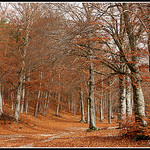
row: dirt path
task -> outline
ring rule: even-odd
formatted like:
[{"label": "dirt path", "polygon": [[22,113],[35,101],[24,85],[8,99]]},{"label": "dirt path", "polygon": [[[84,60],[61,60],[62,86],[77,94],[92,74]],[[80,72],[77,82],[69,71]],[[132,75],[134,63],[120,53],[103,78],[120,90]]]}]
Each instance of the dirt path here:
[{"label": "dirt path", "polygon": [[[48,138],[43,140],[39,139],[40,140],[32,143],[29,143],[25,145],[19,147],[35,147],[33,146],[37,143],[40,144],[41,143],[48,142],[55,139],[59,139],[66,136],[69,136],[81,133],[87,129],[88,128],[84,128],[78,127],[80,128],[77,128],[71,131],[67,132],[63,132],[52,134],[39,134],[39,136]],[[36,135],[31,135],[34,136],[38,136]]]},{"label": "dirt path", "polygon": [[62,117],[57,117],[53,115],[55,113],[51,112],[45,117],[41,115],[39,115],[36,119],[32,114],[26,115],[22,114],[22,121],[18,124],[11,122],[11,124],[0,124],[0,147],[21,147],[19,148],[28,147],[150,147],[150,142],[145,140],[146,141],[134,141],[130,139],[122,137],[120,134],[120,129],[117,129],[118,125],[115,120],[110,124],[109,125],[105,119],[103,123],[102,123],[98,121],[96,123],[97,127],[101,130],[97,131],[87,132],[88,126],[88,124],[79,122],[80,118],[80,116],[73,116],[69,113],[64,112],[62,113]]},{"label": "dirt path", "polygon": [[[33,134],[15,135],[0,135],[0,144],[9,147],[36,147],[37,144],[39,146],[49,142],[56,139],[56,140],[60,140],[64,138],[72,139],[78,139],[85,138],[85,135],[84,135],[87,129],[88,128],[82,127],[72,127],[74,128],[69,128],[67,129],[68,131],[56,133],[50,133],[52,134],[47,133]],[[118,127],[108,127],[107,130],[115,129]],[[109,134],[104,136],[103,137],[115,136],[110,134]],[[101,128],[102,131],[105,128]],[[32,143],[31,141],[32,138]],[[14,144],[15,141],[15,146]],[[21,143],[23,142],[24,144]],[[117,134],[116,136],[118,136]],[[106,131],[106,128],[105,129]],[[81,136],[82,135],[84,136]]]}]

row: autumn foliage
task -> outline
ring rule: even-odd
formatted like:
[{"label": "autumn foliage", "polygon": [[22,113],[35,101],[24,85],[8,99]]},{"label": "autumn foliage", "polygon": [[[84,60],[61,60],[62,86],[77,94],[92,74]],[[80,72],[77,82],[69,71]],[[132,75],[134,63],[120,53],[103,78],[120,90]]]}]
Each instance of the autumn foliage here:
[{"label": "autumn foliage", "polygon": [[140,123],[140,121],[135,122],[135,120],[134,116],[127,116],[129,117],[125,118],[125,120],[121,122],[123,124],[122,128],[120,132],[121,135],[126,137],[131,138],[135,140],[146,140],[150,139],[150,130],[149,125],[150,127],[150,122],[148,117],[145,117],[144,120],[146,120],[148,124],[146,125],[148,126],[142,126]]},{"label": "autumn foliage", "polygon": [[143,138],[149,139],[149,124],[150,109],[149,98],[150,84],[149,67],[150,54],[149,13],[149,3],[89,3],[43,3],[22,3],[1,3],[0,8],[0,118],[4,125],[9,120],[20,124],[23,116],[27,116],[32,114],[33,118],[38,119],[39,116],[47,117],[52,112],[51,116],[61,118],[61,112],[69,113],[73,116],[80,116],[79,121],[83,122],[88,125],[90,131],[96,130],[100,133],[100,127],[97,127],[97,120],[101,123],[106,122],[108,126],[114,122],[119,126],[118,129],[122,135],[130,137],[134,139],[138,136],[143,136]]}]

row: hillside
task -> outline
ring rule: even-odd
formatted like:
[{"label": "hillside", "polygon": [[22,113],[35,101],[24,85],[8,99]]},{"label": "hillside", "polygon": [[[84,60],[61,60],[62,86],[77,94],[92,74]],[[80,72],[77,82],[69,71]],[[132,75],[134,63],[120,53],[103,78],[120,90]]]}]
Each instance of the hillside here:
[{"label": "hillside", "polygon": [[[1,119],[0,122],[0,147],[149,147],[150,144],[148,140],[136,141],[129,139],[120,135],[120,129],[117,129],[118,125],[115,119],[113,119],[111,124],[107,124],[107,117],[102,124],[97,118],[96,125],[101,130],[97,131],[87,132],[88,124],[79,122],[80,120],[80,115],[75,115],[75,116],[68,112],[61,110],[59,116],[55,116],[55,111],[49,110],[45,116],[38,114],[37,118],[33,116],[32,111],[27,114],[21,114],[21,119],[19,123],[15,123],[13,119],[9,118],[6,118],[5,121]],[[12,111],[8,113],[12,115]]]}]

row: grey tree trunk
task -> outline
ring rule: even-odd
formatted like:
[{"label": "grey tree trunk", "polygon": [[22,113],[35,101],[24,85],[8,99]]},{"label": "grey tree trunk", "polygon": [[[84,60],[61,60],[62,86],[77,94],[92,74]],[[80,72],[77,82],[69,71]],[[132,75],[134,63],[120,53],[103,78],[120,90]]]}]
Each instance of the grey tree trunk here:
[{"label": "grey tree trunk", "polygon": [[[25,114],[27,114],[28,110],[28,104],[29,106],[28,102],[28,98],[29,92],[30,91],[26,90],[27,91],[27,95],[25,101]],[[28,77],[27,81],[30,81],[30,70],[29,68]]]},{"label": "grey tree trunk", "polygon": [[111,123],[111,109],[112,111],[111,107],[112,109],[111,102],[111,81],[110,83],[110,87],[108,99],[108,123]]},{"label": "grey tree trunk", "polygon": [[[25,98],[25,88],[24,85],[22,91],[22,95],[21,108],[20,113],[23,113],[24,104]],[[25,76],[24,79],[25,81]]]},{"label": "grey tree trunk", "polygon": [[[136,121],[139,120],[141,121],[141,124],[145,126],[148,123],[142,119],[145,117],[145,107],[144,98],[141,85],[141,77],[138,65],[139,61],[139,56],[134,55],[133,57],[132,55],[132,61],[135,62],[131,64],[129,63],[128,62],[128,67],[130,68],[132,76],[133,97],[134,101],[134,107],[136,119]],[[130,11],[129,4],[127,3],[123,3],[124,16],[125,26],[129,41],[130,47],[132,54],[136,54],[138,50],[137,51],[136,43],[136,39],[137,39],[134,34],[134,30],[131,24]]]},{"label": "grey tree trunk", "polygon": [[[148,44],[149,58],[149,73],[150,71],[150,24],[148,27],[148,32],[149,30],[148,35]],[[147,4],[148,14],[150,14],[150,3]],[[150,19],[147,20],[149,23]]]},{"label": "grey tree trunk", "polygon": [[80,100],[81,108],[80,106],[81,110],[81,118],[80,122],[85,122],[84,108],[83,94],[82,88],[80,88]]},{"label": "grey tree trunk", "polygon": [[44,103],[43,114],[45,116],[46,116],[46,112],[47,104],[45,99]]},{"label": "grey tree trunk", "polygon": [[61,98],[61,103],[60,108],[62,111],[63,107],[63,93],[61,97],[60,100]]},{"label": "grey tree trunk", "polygon": [[17,98],[15,104],[15,108],[14,117],[18,123],[18,121],[20,116],[20,101],[21,97],[22,83],[20,82],[19,81],[18,85]]},{"label": "grey tree trunk", "polygon": [[136,121],[140,120],[141,121],[143,126],[144,126],[148,123],[142,119],[144,118],[142,117],[145,117],[145,106],[143,93],[141,85],[141,81],[139,80],[135,83],[137,84],[132,84],[133,89],[133,93],[134,107]]},{"label": "grey tree trunk", "polygon": [[[150,71],[150,30],[149,28],[149,32],[148,35],[149,33],[148,38],[148,45],[149,57],[149,73]],[[149,12],[150,12],[150,11],[149,10]],[[149,27],[150,29],[150,26]]]},{"label": "grey tree trunk", "polygon": [[[127,85],[126,88],[126,113],[127,117],[132,115],[132,109],[131,96],[131,81],[129,76],[126,76]],[[129,69],[127,69],[127,72],[129,72]]]},{"label": "grey tree trunk", "polygon": [[45,97],[43,109],[43,115],[46,116],[47,108],[48,95],[47,92],[45,92],[44,97]]},{"label": "grey tree trunk", "polygon": [[104,117],[103,114],[103,100],[104,99],[100,98],[100,122],[103,122]]},{"label": "grey tree trunk", "polygon": [[38,108],[39,104],[38,99],[35,105],[34,112],[34,116],[37,117]]},{"label": "grey tree trunk", "polygon": [[27,114],[28,110],[28,99],[26,97],[25,104],[25,114]]},{"label": "grey tree trunk", "polygon": [[90,124],[89,123],[89,119],[90,121],[89,117],[90,119],[89,114],[89,98],[87,98],[87,105],[86,118],[86,123]]},{"label": "grey tree trunk", "polygon": [[119,91],[120,89],[119,94],[119,114],[118,115],[119,127],[122,128],[122,124],[121,121],[123,121],[125,119],[126,115],[126,89],[124,83],[124,77],[120,77],[119,80]]},{"label": "grey tree trunk", "polygon": [[74,99],[73,103],[74,102],[73,106],[74,110],[74,115],[76,115],[76,101]]},{"label": "grey tree trunk", "polygon": [[2,115],[3,111],[3,102],[1,89],[1,80],[0,83],[0,117]]},{"label": "grey tree trunk", "polygon": [[69,112],[71,108],[70,105],[71,107],[70,102],[70,94],[68,94],[68,108]]},{"label": "grey tree trunk", "polygon": [[[103,122],[104,117],[103,114],[103,100],[104,94],[103,87],[104,89],[103,85],[103,81],[102,82],[102,88],[100,102],[100,122]],[[103,65],[102,63],[102,67],[103,69]],[[103,79],[103,77],[102,75],[102,81]]]},{"label": "grey tree trunk", "polygon": [[20,73],[20,77],[18,85],[17,96],[17,98],[15,104],[14,118],[15,118],[18,123],[20,116],[20,103],[21,97],[22,85],[24,74],[24,66],[23,66]]},{"label": "grey tree trunk", "polygon": [[73,115],[73,110],[74,106],[73,108],[74,104],[74,99],[72,99],[71,104],[71,112]]},{"label": "grey tree trunk", "polygon": [[[57,108],[56,111],[56,116],[57,116],[60,108],[59,108],[61,97],[60,91],[58,93]],[[59,84],[59,90],[60,90],[60,82]],[[60,79],[60,75],[59,73],[59,77]]]},{"label": "grey tree trunk", "polygon": [[89,120],[90,118],[89,123],[89,128],[93,130],[97,129],[96,128],[95,119],[95,111],[94,96],[95,85],[94,80],[94,65],[91,61],[90,66],[90,71],[89,69],[90,73],[89,88]]},{"label": "grey tree trunk", "polygon": [[[38,96],[36,102],[34,110],[34,116],[37,117],[37,113],[39,108],[39,99],[41,95],[41,90],[38,91]],[[42,71],[41,73],[41,79],[42,77]],[[40,84],[40,89],[41,87],[41,82]]]},{"label": "grey tree trunk", "polygon": [[56,116],[58,116],[59,110],[60,100],[61,96],[60,98],[60,91],[58,94],[57,107],[56,112]]}]

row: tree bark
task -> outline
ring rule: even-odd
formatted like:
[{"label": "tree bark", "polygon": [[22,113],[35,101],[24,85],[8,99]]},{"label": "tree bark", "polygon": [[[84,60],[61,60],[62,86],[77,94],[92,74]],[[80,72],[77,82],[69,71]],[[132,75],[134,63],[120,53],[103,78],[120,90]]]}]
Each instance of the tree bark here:
[{"label": "tree bark", "polygon": [[37,117],[38,108],[39,104],[38,100],[37,100],[35,105],[34,112],[34,116]]},{"label": "tree bark", "polygon": [[[103,114],[103,100],[104,94],[103,87],[104,89],[103,84],[103,75],[102,77],[102,88],[101,92],[100,105],[100,122],[103,122],[104,117]],[[102,70],[103,68],[103,63],[102,65]]]},{"label": "tree bark", "polygon": [[70,112],[70,96],[68,92],[68,109]]},{"label": "tree bark", "polygon": [[[149,73],[150,71],[150,22],[149,24],[150,19],[146,20],[148,21],[148,45],[149,59]],[[148,12],[148,16],[150,13],[150,4],[148,2],[147,6]]]},{"label": "tree bark", "polygon": [[18,123],[20,116],[20,103],[21,97],[22,85],[24,74],[24,65],[21,70],[20,75],[18,86],[17,97],[15,104],[14,118],[15,118]]},{"label": "tree bark", "polygon": [[43,115],[46,116],[46,112],[47,104],[45,99],[44,101],[44,106],[43,111]]},{"label": "tree bark", "polygon": [[83,92],[81,87],[80,90],[80,100],[81,108],[80,106],[81,110],[81,118],[80,122],[85,122],[84,109],[84,105],[83,96]]},{"label": "tree bark", "polygon": [[119,80],[119,111],[118,118],[119,124],[119,128],[122,128],[122,122],[125,118],[126,114],[126,89],[124,83],[124,77],[120,77]]},{"label": "tree bark", "polygon": [[142,117],[145,117],[145,106],[143,93],[141,85],[141,81],[139,80],[135,83],[137,84],[132,84],[133,90],[133,95],[134,105],[134,109],[136,120],[137,121],[141,121],[143,126],[144,126],[148,123],[142,119],[144,118]]},{"label": "tree bark", "polygon": [[95,118],[95,111],[94,96],[95,85],[94,80],[94,65],[91,61],[90,66],[90,71],[89,69],[90,73],[89,88],[89,120],[90,118],[89,123],[89,127],[90,129],[94,129],[95,130],[96,129]]},{"label": "tree bark", "polygon": [[103,122],[104,117],[103,114],[103,100],[104,99],[100,98],[100,122]]},{"label": "tree bark", "polygon": [[87,105],[86,118],[86,123],[90,124],[89,123],[89,119],[90,121],[89,117],[90,119],[89,114],[89,98],[87,98]]},{"label": "tree bark", "polygon": [[56,116],[58,116],[59,110],[60,100],[61,96],[60,98],[60,91],[58,94],[57,107],[56,112]]},{"label": "tree bark", "polygon": [[0,83],[0,117],[2,115],[3,111],[3,102],[1,89],[1,80]]},{"label": "tree bark", "polygon": [[108,99],[108,123],[111,123],[111,109],[112,111],[111,107],[112,109],[111,102],[111,81],[110,83],[110,87]]},{"label": "tree bark", "polygon": [[[126,76],[127,85],[126,88],[126,113],[127,117],[132,115],[132,109],[131,96],[131,81],[129,76]],[[127,69],[127,72],[129,72],[129,69]]]},{"label": "tree bark", "polygon": [[[41,95],[41,91],[39,88],[38,95],[35,106],[34,111],[34,116],[37,117],[37,114],[39,106],[39,99]],[[42,72],[41,74],[41,79],[42,77]],[[40,84],[40,88],[41,88],[41,82]]]},{"label": "tree bark", "polygon": [[[145,126],[148,123],[142,119],[145,117],[145,109],[144,98],[141,85],[141,77],[138,65],[139,61],[139,57],[135,55],[133,55],[132,58],[133,63],[132,64],[128,63],[128,67],[130,68],[132,76],[133,95],[134,103],[134,107],[136,119],[136,121],[139,120],[141,121],[141,124]],[[130,15],[129,4],[127,3],[123,3],[124,16],[125,26],[127,33],[129,41],[130,47],[132,54],[136,54],[137,50],[136,45],[136,40],[132,26],[130,22]]]},{"label": "tree bark", "polygon": [[[21,107],[20,113],[23,113],[24,104],[25,98],[25,87],[23,85],[22,94]],[[25,81],[25,76],[24,79]]]}]

